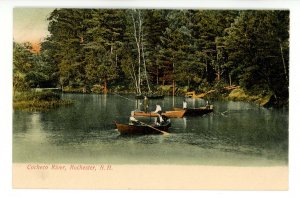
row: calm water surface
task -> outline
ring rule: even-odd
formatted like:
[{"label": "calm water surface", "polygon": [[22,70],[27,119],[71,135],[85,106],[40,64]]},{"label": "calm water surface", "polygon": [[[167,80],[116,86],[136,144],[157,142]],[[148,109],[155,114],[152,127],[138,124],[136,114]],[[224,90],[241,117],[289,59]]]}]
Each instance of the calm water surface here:
[{"label": "calm water surface", "polygon": [[[124,95],[124,97],[113,95],[96,95],[64,94],[63,98],[75,100],[75,105],[56,109],[46,112],[31,112],[13,111],[13,162],[64,163],[101,163],[124,164],[188,164],[211,165],[258,166],[288,165],[288,109],[270,109],[260,108],[252,104],[241,102],[213,101],[215,112],[201,117],[171,118],[172,124],[169,136],[159,135],[149,135],[129,137],[120,135],[115,126],[114,121],[128,123],[128,116],[138,105],[134,100],[133,96]],[[182,106],[183,97],[167,97],[163,100],[150,100],[150,109],[155,110],[155,103],[160,103],[164,110],[170,110],[173,105]],[[188,107],[195,107],[204,105],[206,101],[199,99],[188,99]],[[148,117],[143,121],[150,121]]]}]

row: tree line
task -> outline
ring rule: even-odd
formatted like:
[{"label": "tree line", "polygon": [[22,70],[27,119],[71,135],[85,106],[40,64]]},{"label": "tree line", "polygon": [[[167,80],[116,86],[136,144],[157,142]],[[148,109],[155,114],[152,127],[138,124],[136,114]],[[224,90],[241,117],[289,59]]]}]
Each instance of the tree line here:
[{"label": "tree line", "polygon": [[134,10],[106,9],[55,9],[48,17],[50,34],[41,44],[41,50],[39,54],[31,53],[30,44],[14,43],[14,89],[24,89],[32,87],[79,87],[89,90],[95,85],[99,85],[113,89],[133,90],[137,93],[153,91],[157,90],[158,86],[170,84],[174,80],[178,86],[187,87],[191,90],[202,91],[209,87],[221,85],[238,85],[251,93],[272,93],[278,99],[288,99],[289,71],[289,11],[275,10],[163,10]]}]

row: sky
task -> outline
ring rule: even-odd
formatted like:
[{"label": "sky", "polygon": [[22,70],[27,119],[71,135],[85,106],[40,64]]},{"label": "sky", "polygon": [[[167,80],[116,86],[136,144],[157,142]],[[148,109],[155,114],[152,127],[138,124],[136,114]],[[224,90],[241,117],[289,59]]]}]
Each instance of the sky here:
[{"label": "sky", "polygon": [[14,8],[13,11],[13,37],[15,42],[25,42],[38,43],[46,37],[49,33],[47,29],[48,25],[47,18],[51,12],[51,11],[55,10],[52,8]]}]

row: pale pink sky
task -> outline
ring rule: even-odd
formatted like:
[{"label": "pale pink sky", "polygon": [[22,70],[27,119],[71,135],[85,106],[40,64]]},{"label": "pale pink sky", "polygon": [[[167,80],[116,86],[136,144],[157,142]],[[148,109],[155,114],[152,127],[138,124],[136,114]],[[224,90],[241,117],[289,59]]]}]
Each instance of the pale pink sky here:
[{"label": "pale pink sky", "polygon": [[19,42],[31,42],[35,43],[40,41],[48,35],[49,33],[47,29],[48,27],[48,23],[47,18],[51,12],[55,9],[51,8],[14,8],[13,13],[13,33],[14,41]]}]

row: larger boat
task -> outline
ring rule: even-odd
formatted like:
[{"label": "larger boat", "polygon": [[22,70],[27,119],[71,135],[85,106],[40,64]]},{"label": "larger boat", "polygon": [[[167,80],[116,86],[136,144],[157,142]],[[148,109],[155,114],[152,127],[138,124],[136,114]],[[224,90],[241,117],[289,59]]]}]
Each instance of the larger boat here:
[{"label": "larger boat", "polygon": [[121,134],[126,135],[136,135],[155,134],[163,134],[167,133],[168,130],[171,125],[171,122],[167,122],[164,124],[159,126],[154,124],[148,125],[143,124],[139,125],[133,125],[117,123],[116,121],[115,125],[116,124],[117,129]]},{"label": "larger boat", "polygon": [[[213,112],[213,105],[208,105],[208,106],[196,108],[189,108],[185,109],[185,111],[184,117],[185,116],[201,116],[205,114],[207,114]],[[176,111],[180,111],[184,110],[183,108],[173,108],[175,112]]]},{"label": "larger boat", "polygon": [[148,99],[164,99],[164,95],[154,94],[150,94],[146,95],[138,94],[140,95],[136,95],[135,98],[138,99],[144,99],[145,95]]},{"label": "larger boat", "polygon": [[[184,115],[186,111],[187,110],[180,109],[182,110],[169,111],[163,112],[162,115],[167,117],[170,118],[182,118]],[[158,117],[159,115],[158,113],[150,112],[139,111],[135,111],[134,114],[135,117]]]}]

